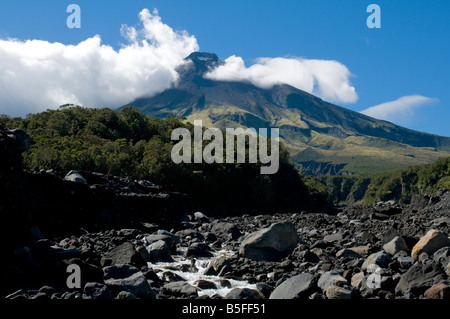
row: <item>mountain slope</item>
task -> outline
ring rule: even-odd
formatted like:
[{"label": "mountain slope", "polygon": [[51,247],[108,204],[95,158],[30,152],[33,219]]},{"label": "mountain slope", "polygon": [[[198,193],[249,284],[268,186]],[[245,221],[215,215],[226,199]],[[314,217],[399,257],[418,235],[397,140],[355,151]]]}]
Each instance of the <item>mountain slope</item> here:
[{"label": "mountain slope", "polygon": [[261,89],[249,83],[237,82],[214,81],[202,77],[206,71],[222,63],[215,54],[195,52],[186,58],[190,63],[179,70],[180,78],[177,86],[149,98],[140,98],[127,105],[137,107],[143,114],[162,118],[170,115],[185,117],[188,121],[203,120],[203,126],[228,127],[250,127],[259,128],[280,127],[280,135],[299,169],[314,175],[338,175],[375,173],[397,169],[413,165],[429,163],[440,157],[450,156],[450,138],[414,131],[334,105],[286,84],[277,85],[270,89]]}]

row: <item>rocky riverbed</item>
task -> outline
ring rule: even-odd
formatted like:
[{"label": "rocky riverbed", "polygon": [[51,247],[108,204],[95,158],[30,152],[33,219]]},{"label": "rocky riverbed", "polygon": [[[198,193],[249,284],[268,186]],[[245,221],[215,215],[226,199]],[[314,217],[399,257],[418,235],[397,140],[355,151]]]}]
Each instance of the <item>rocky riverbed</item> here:
[{"label": "rocky riverbed", "polygon": [[[396,206],[392,203],[344,207],[335,215],[300,212],[266,215],[213,218],[199,212],[185,216],[177,229],[165,229],[156,224],[142,223],[139,227],[92,232],[83,229],[65,237],[47,238],[36,228],[32,229],[33,237],[28,244],[15,250],[8,262],[4,262],[2,270],[4,299],[134,299],[206,298],[245,299],[292,299],[296,298],[315,299],[450,299],[450,240],[448,236],[450,229],[450,191],[443,191],[434,196],[417,196],[408,208]],[[71,274],[67,267],[74,264],[79,266],[81,277],[80,287],[68,288]]]},{"label": "rocky riverbed", "polygon": [[331,213],[294,211],[288,214],[272,213],[254,216],[247,215],[219,218],[208,216],[208,212],[196,212],[188,198],[182,194],[167,192],[150,182],[86,172],[60,172],[23,169],[21,153],[29,147],[29,137],[22,130],[7,130],[0,128],[0,209],[3,226],[0,233],[0,292],[3,299],[255,299],[450,299],[450,249],[450,190],[444,190],[435,195],[416,195],[407,208],[389,202],[341,207]]}]

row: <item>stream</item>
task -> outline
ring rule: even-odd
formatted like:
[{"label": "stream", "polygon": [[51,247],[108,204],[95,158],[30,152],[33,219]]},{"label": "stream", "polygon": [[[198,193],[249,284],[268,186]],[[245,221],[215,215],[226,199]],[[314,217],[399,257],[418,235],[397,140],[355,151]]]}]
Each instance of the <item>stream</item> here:
[{"label": "stream", "polygon": [[[185,279],[190,285],[198,288],[198,295],[200,296],[207,295],[211,297],[216,294],[225,297],[233,288],[245,288],[256,289],[256,285],[248,283],[247,281],[237,280],[229,278],[225,278],[215,275],[206,275],[205,273],[212,262],[216,259],[222,257],[229,258],[234,256],[236,252],[230,250],[222,249],[218,251],[214,251],[212,257],[206,257],[196,258],[192,260],[184,257],[186,249],[185,247],[178,247],[176,255],[172,255],[174,262],[168,262],[148,263],[148,266],[154,270],[162,280],[168,271]],[[213,283],[217,288],[199,288],[199,281],[207,281],[209,285]]]}]

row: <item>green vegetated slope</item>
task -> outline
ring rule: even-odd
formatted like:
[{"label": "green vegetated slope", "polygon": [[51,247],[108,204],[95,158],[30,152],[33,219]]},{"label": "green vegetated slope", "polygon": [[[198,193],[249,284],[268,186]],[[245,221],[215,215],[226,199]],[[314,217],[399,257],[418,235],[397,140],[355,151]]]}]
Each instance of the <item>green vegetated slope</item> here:
[{"label": "green vegetated slope", "polygon": [[270,89],[261,89],[249,83],[239,82],[214,81],[203,77],[206,71],[222,63],[215,54],[196,52],[185,58],[189,63],[179,70],[180,78],[176,86],[150,98],[142,97],[126,105],[136,107],[146,115],[163,118],[169,115],[186,118],[186,122],[202,120],[204,126],[224,128],[229,127],[247,127],[260,128],[279,127],[280,136],[294,164],[299,171],[318,176],[329,175],[365,175],[389,171],[393,171],[415,165],[431,163],[442,157],[450,156],[450,138],[414,131],[349,110],[326,102],[312,95],[285,84],[276,85]]},{"label": "green vegetated slope", "polygon": [[172,131],[179,127],[188,128],[193,135],[193,125],[174,118],[161,119],[147,116],[132,108],[124,108],[118,112],[107,108],[97,109],[66,105],[58,109],[29,115],[25,119],[0,116],[0,123],[10,128],[22,128],[31,136],[31,147],[24,155],[24,163],[27,168],[52,169],[58,171],[79,170],[99,172],[104,174],[150,180],[170,191],[178,191],[188,194],[200,209],[204,209],[210,213],[222,214],[294,211],[316,207],[326,208],[326,196],[317,190],[308,187],[290,162],[287,151],[280,145],[280,166],[277,174],[267,175],[260,174],[260,163],[254,164],[244,163],[202,164],[175,164],[171,158],[171,151],[176,141],[171,140]]},{"label": "green vegetated slope", "polygon": [[[441,189],[450,189],[450,157],[439,159],[433,163],[424,165],[412,166],[406,169],[396,171],[377,174],[370,176],[339,176],[317,177],[314,182],[319,182],[323,187],[322,191],[327,191],[329,194],[329,200],[335,203],[371,203],[381,201],[393,200],[401,204],[409,204],[411,199],[412,195],[426,193],[431,194]],[[316,188],[321,189],[316,183]]]}]

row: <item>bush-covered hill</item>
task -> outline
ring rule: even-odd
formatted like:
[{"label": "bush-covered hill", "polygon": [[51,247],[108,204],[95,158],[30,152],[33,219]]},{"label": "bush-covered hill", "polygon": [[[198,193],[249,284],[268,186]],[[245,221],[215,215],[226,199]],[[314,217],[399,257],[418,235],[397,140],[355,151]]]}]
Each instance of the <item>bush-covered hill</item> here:
[{"label": "bush-covered hill", "polygon": [[322,190],[329,192],[329,200],[336,203],[373,203],[379,201],[383,201],[394,200],[401,204],[409,204],[412,196],[416,194],[427,193],[433,193],[440,189],[450,189],[450,157],[439,159],[433,163],[424,165],[412,166],[406,169],[393,172],[383,173],[365,177],[351,176],[320,177],[316,180],[322,184]]},{"label": "bush-covered hill", "polygon": [[58,171],[78,170],[98,172],[103,174],[149,180],[171,191],[178,191],[188,194],[200,209],[205,209],[211,214],[238,214],[249,213],[295,211],[316,207],[327,207],[324,193],[317,190],[311,181],[305,183],[288,159],[288,152],[280,144],[280,167],[277,173],[272,175],[260,175],[260,164],[225,164],[174,164],[170,156],[172,148],[176,141],[171,141],[171,134],[174,128],[184,127],[193,132],[193,127],[190,123],[184,124],[180,118],[169,117],[165,119],[154,118],[143,115],[135,108],[125,108],[117,112],[107,108],[100,109],[84,108],[79,106],[65,105],[58,109],[29,115],[25,119],[0,116],[0,123],[9,128],[21,128],[29,134],[31,139],[31,147],[24,155],[25,168],[52,169]]}]

